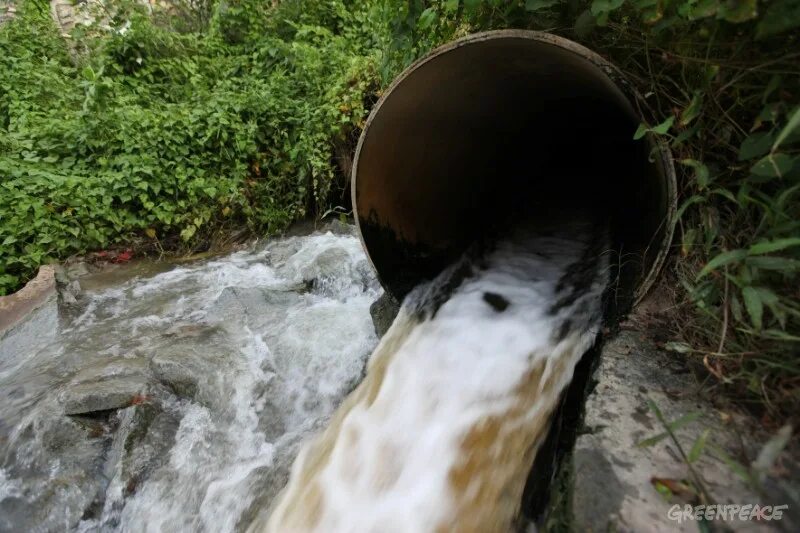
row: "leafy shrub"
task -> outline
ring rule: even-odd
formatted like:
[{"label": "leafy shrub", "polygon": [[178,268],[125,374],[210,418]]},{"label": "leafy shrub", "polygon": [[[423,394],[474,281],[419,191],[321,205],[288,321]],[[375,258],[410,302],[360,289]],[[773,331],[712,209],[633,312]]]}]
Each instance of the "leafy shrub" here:
[{"label": "leafy shrub", "polygon": [[274,231],[320,207],[324,209],[334,188],[344,181],[332,158],[334,141],[348,139],[366,116],[365,96],[377,90],[378,53],[352,38],[369,30],[370,10],[349,12],[339,2],[317,2],[321,25],[308,15],[281,38],[257,28],[284,25],[283,11],[293,7],[290,2],[269,10],[264,2],[221,3],[207,33],[181,33],[155,25],[152,18],[132,10],[124,21],[113,21],[111,32],[78,28],[88,53],[73,58],[48,15],[26,3],[17,18],[0,28],[0,189],[0,294],[15,290],[43,261],[139,238],[196,242],[226,224],[248,224],[253,231]]}]

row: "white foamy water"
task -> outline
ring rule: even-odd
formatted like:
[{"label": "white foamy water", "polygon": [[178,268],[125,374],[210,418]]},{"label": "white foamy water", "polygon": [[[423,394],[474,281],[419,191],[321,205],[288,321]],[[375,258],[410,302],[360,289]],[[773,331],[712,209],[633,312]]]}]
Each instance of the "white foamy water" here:
[{"label": "white foamy water", "polygon": [[[380,291],[356,236],[323,233],[274,241],[261,247],[210,260],[164,269],[159,273],[103,283],[80,294],[78,307],[62,316],[45,348],[18,347],[0,362],[0,531],[108,531],[219,532],[243,530],[258,510],[266,507],[284,484],[300,442],[321,427],[341,400],[360,380],[367,357],[377,342],[368,310]],[[85,381],[91,385],[141,380],[143,393],[131,397],[132,406],[109,414],[65,416],[65,402]]]},{"label": "white foamy water", "polygon": [[405,301],[401,313],[372,356],[366,380],[343,404],[324,433],[304,448],[293,467],[291,480],[273,512],[264,512],[252,530],[280,531],[357,532],[509,531],[518,512],[524,485],[535,453],[546,434],[550,416],[571,377],[576,363],[593,343],[601,323],[601,296],[608,279],[605,233],[585,224],[576,223],[557,229],[517,234],[503,241],[484,257],[474,253],[452,266],[429,285],[418,287]]},{"label": "white foamy water", "polygon": [[[601,294],[607,282],[604,232],[576,223],[550,231],[516,234],[484,252],[473,251],[431,283],[418,287],[406,300],[397,320],[372,354],[377,342],[368,310],[380,291],[356,236],[325,233],[281,240],[220,258],[178,266],[157,266],[158,272],[89,283],[72,308],[49,312],[31,328],[45,328],[27,350],[17,338],[2,346],[0,364],[0,531],[161,532],[295,531],[348,532],[507,531],[519,508],[523,485],[560,393],[571,379],[574,365],[594,340],[601,318]],[[97,402],[120,389],[133,391],[119,410],[86,413],[80,402]],[[361,382],[368,357],[370,370]]]}]

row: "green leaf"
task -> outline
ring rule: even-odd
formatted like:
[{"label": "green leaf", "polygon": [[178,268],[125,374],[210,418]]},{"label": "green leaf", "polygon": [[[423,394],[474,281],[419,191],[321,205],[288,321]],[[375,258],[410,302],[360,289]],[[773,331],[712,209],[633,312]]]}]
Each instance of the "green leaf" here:
[{"label": "green leaf", "polygon": [[429,7],[422,12],[416,24],[416,28],[422,30],[426,29],[432,25],[436,19],[436,11],[433,7]]},{"label": "green leaf", "polygon": [[740,463],[732,458],[721,448],[709,442],[707,443],[707,447],[735,473],[743,480],[748,483],[752,480],[748,469]]},{"label": "green leaf", "polygon": [[692,447],[687,455],[687,461],[691,463],[695,462],[701,455],[705,448],[707,440],[711,431],[707,428],[695,441]]},{"label": "green leaf", "polygon": [[17,238],[13,236],[9,236],[5,238],[2,244],[4,246],[12,244],[16,242],[17,242]]},{"label": "green leaf", "polygon": [[[663,432],[637,443],[636,446],[642,448],[651,446],[661,441],[669,436],[669,431],[673,432],[682,427],[700,418],[702,413],[698,411],[687,413],[687,414],[666,425],[668,431]],[[648,400],[648,405],[654,412],[659,420],[663,420],[663,415],[652,400]]]},{"label": "green leaf", "polygon": [[781,145],[800,125],[800,105],[792,111],[786,124],[776,138],[771,151],[775,152]]},{"label": "green leaf", "polygon": [[745,260],[747,265],[760,269],[788,273],[800,271],[800,260],[781,257],[769,256],[757,256],[753,257],[749,257]]},{"label": "green leaf", "polygon": [[673,341],[665,343],[664,348],[668,351],[685,354],[693,352],[692,347],[686,343],[682,342]]},{"label": "green leaf", "polygon": [[734,262],[740,261],[747,256],[747,251],[742,249],[735,249],[720,253],[709,261],[700,272],[695,280],[701,279],[712,271],[718,268]]},{"label": "green leaf", "polygon": [[702,108],[702,94],[698,92],[694,94],[694,95],[691,101],[681,114],[680,121],[680,126],[686,126],[689,124],[699,115]]},{"label": "green leaf", "polygon": [[695,170],[695,180],[698,186],[702,190],[708,186],[710,179],[710,172],[706,165],[694,159],[685,159],[680,161],[683,165],[691,167]]},{"label": "green leaf", "polygon": [[757,17],[757,0],[727,0],[719,3],[719,7],[717,11],[717,18],[721,18],[732,23],[740,23]]},{"label": "green leaf", "polygon": [[671,116],[660,124],[651,129],[652,132],[658,134],[666,134],[669,130],[673,124],[675,120],[675,116]]},{"label": "green leaf", "polygon": [[464,7],[465,11],[470,12],[475,12],[477,9],[481,4],[482,0],[464,0]]},{"label": "green leaf", "polygon": [[765,338],[781,341],[792,342],[800,342],[800,336],[792,335],[780,330],[774,329],[767,329],[762,332],[762,337]]},{"label": "green leaf", "polygon": [[192,225],[187,225],[180,233],[181,238],[185,241],[189,241],[194,235],[196,231],[196,226]]},{"label": "green leaf", "polygon": [[577,18],[574,27],[575,34],[579,37],[587,37],[596,26],[595,18],[589,10],[584,10]]},{"label": "green leaf", "polygon": [[761,156],[768,153],[774,141],[774,136],[772,132],[761,132],[749,135],[743,142],[740,147],[739,154],[739,161],[746,161]]},{"label": "green leaf", "polygon": [[593,15],[597,16],[604,13],[606,14],[612,11],[617,9],[623,5],[625,0],[593,0],[591,7],[591,11]]},{"label": "green leaf", "polygon": [[756,176],[767,177],[782,177],[791,170],[794,164],[794,159],[786,154],[780,153],[776,154],[769,154],[757,162],[751,169],[751,173]]},{"label": "green leaf", "polygon": [[706,196],[697,195],[693,195],[693,196],[684,201],[684,202],[676,212],[675,221],[680,220],[686,210],[692,205],[696,203],[701,203],[707,201]]},{"label": "green leaf", "polygon": [[525,9],[530,12],[534,12],[542,9],[551,7],[554,5],[559,4],[561,0],[526,0]]},{"label": "green leaf", "polygon": [[758,291],[754,288],[750,286],[742,288],[742,295],[746,309],[751,318],[752,324],[756,330],[762,330],[763,304]]},{"label": "green leaf", "polygon": [[768,7],[764,15],[759,22],[756,28],[756,39],[759,40],[778,35],[787,31],[791,30],[800,26],[800,0],[773,0]]},{"label": "green leaf", "polygon": [[719,0],[700,0],[696,2],[689,1],[680,3],[678,9],[679,14],[691,20],[696,20],[709,17],[715,15],[719,7]]},{"label": "green leaf", "polygon": [[453,12],[457,11],[459,4],[459,0],[446,0],[444,5],[445,11],[452,12]]},{"label": "green leaf", "polygon": [[800,245],[800,237],[790,237],[757,243],[751,246],[748,250],[748,255],[757,255],[769,253]]},{"label": "green leaf", "polygon": [[635,133],[633,139],[638,140],[645,136],[646,133],[665,134],[668,132],[675,120],[675,116],[670,116],[665,120],[661,123],[653,127],[648,127],[645,123],[640,124]]},{"label": "green leaf", "polygon": [[762,479],[773,469],[780,455],[789,442],[793,433],[792,425],[786,424],[778,430],[778,432],[763,446],[756,459],[752,464],[752,468],[757,472]]}]

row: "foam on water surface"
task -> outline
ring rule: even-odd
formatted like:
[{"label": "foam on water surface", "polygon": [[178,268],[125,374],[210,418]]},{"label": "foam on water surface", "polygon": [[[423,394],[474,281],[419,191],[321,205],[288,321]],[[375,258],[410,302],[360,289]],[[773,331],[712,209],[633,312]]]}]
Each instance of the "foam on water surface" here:
[{"label": "foam on water surface", "polygon": [[[18,348],[0,363],[0,530],[145,531],[159,532],[294,531],[346,532],[505,531],[519,510],[522,489],[534,455],[547,430],[551,414],[576,362],[595,339],[601,316],[601,295],[608,279],[604,232],[578,222],[544,231],[517,233],[483,250],[474,249],[435,280],[412,291],[392,327],[378,345],[368,310],[381,291],[356,236],[326,233],[276,240],[263,246],[82,291],[78,307],[56,321],[40,345],[22,354]],[[190,393],[156,383],[141,400],[158,408],[129,406],[106,420],[65,416],[61,395],[87,376],[121,379],[141,366],[151,372],[187,371],[196,380]],[[147,416],[145,427],[130,423]],[[368,357],[370,370],[361,381]]]},{"label": "foam on water surface", "polygon": [[[299,442],[321,425],[361,376],[367,357],[377,342],[369,315],[369,305],[381,293],[356,236],[319,233],[307,236],[275,240],[263,246],[82,292],[79,309],[64,318],[52,341],[45,348],[11,354],[0,366],[0,530],[155,531],[237,531],[247,525],[254,509],[269,504],[268,494],[279,491]],[[164,448],[140,478],[124,474],[123,468],[136,468],[136,455],[127,460],[119,437],[98,435],[95,422],[87,419],[88,431],[63,414],[59,394],[88,369],[111,360],[153,360],[189,366],[199,381],[195,397],[180,397],[156,383],[158,416],[149,426],[147,437],[135,446]],[[124,457],[114,464],[114,453]]]},{"label": "foam on water surface", "polygon": [[431,283],[417,288],[405,301],[401,313],[372,356],[366,379],[343,404],[325,432],[304,448],[294,465],[289,485],[269,515],[268,524],[256,523],[253,530],[340,532],[509,531],[518,512],[524,485],[535,453],[546,434],[550,416],[578,361],[595,340],[601,321],[601,296],[608,279],[604,232],[578,223],[551,231],[522,232],[500,242],[488,255],[468,254]]}]

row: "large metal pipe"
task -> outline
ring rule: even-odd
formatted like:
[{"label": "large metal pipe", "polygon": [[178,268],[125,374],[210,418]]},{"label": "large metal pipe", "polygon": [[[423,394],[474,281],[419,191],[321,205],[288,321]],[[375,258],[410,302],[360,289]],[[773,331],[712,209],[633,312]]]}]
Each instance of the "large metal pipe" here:
[{"label": "large metal pipe", "polygon": [[634,142],[633,134],[641,120],[640,99],[617,69],[593,52],[569,40],[541,32],[506,30],[472,35],[440,47],[402,73],[379,100],[368,119],[357,148],[352,177],[353,206],[363,245],[384,287],[400,300],[415,284],[436,274],[498,220],[508,218],[509,213],[587,209],[605,211],[612,222],[614,247],[618,261],[617,286],[633,300],[648,290],[663,262],[671,239],[676,196],[674,170],[668,149],[651,138]]}]

